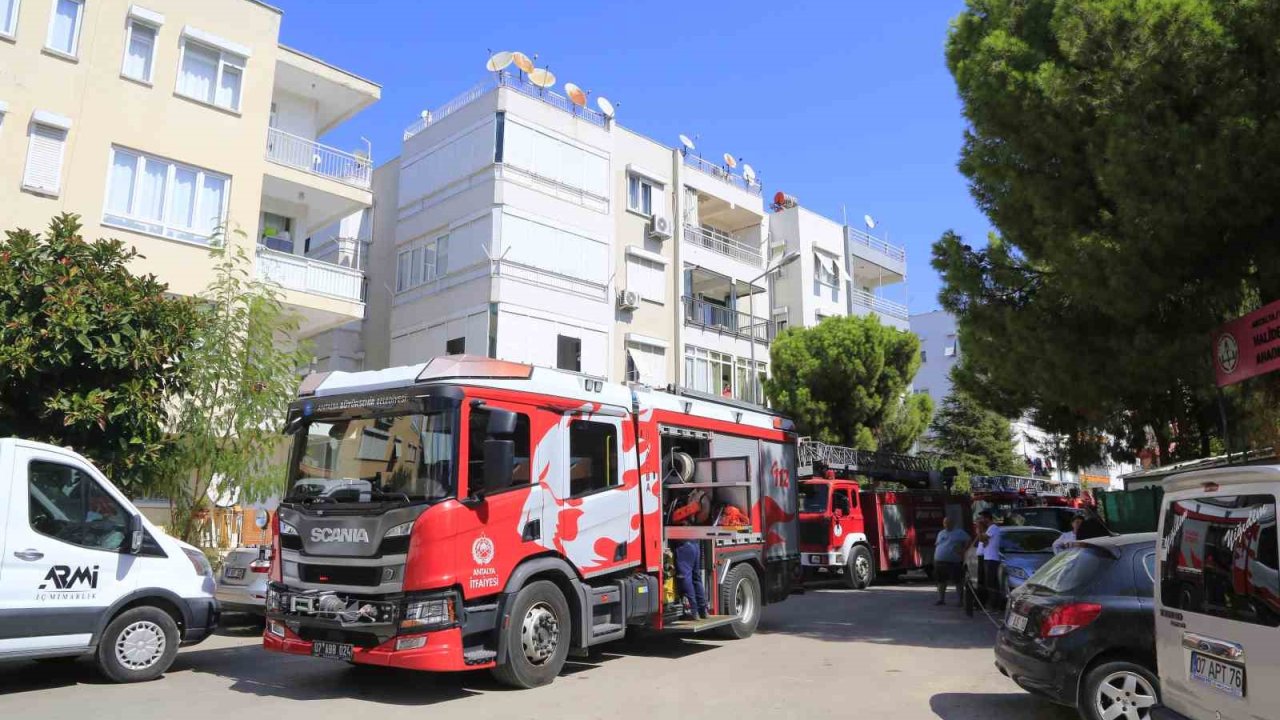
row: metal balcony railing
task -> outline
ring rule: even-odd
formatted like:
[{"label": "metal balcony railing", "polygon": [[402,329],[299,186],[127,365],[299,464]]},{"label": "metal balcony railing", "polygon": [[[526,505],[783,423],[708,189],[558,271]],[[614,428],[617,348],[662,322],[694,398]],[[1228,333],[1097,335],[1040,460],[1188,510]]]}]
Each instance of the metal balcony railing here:
[{"label": "metal balcony railing", "polygon": [[760,245],[739,238],[729,233],[707,226],[702,227],[686,224],[684,230],[686,242],[701,246],[723,255],[757,266],[762,266],[763,256]]},{"label": "metal balcony railing", "polygon": [[906,320],[910,317],[907,306],[882,298],[860,289],[854,288],[851,292],[851,300],[855,306],[870,310],[880,314],[902,320]]},{"label": "metal balcony railing", "polygon": [[493,77],[476,85],[434,110],[428,111],[417,121],[410,125],[403,133],[403,139],[408,140],[434,123],[438,122],[498,87],[505,87],[579,117],[599,127],[607,127],[608,119],[600,112],[584,107],[578,107],[565,97],[549,90],[545,90],[532,84],[521,74],[504,70]]},{"label": "metal balcony railing", "polygon": [[372,163],[370,159],[344,152],[309,139],[294,135],[275,128],[269,128],[266,154],[267,160],[362,189],[371,189]]},{"label": "metal balcony railing", "polygon": [[258,248],[257,271],[260,278],[274,283],[286,289],[333,297],[345,300],[359,302],[363,301],[364,272],[357,270],[274,250],[262,246]]},{"label": "metal balcony railing", "polygon": [[684,163],[690,167],[694,168],[756,196],[760,196],[762,192],[758,179],[748,180],[741,174],[692,154],[684,152]]},{"label": "metal balcony railing", "polygon": [[685,324],[691,326],[719,332],[729,333],[742,338],[770,342],[776,337],[776,322],[763,318],[757,317],[706,301],[686,296],[682,298],[684,305]]},{"label": "metal balcony railing", "polygon": [[892,245],[861,230],[848,226],[847,229],[849,237],[851,243],[863,246],[884,254],[897,262],[906,262],[905,249]]}]

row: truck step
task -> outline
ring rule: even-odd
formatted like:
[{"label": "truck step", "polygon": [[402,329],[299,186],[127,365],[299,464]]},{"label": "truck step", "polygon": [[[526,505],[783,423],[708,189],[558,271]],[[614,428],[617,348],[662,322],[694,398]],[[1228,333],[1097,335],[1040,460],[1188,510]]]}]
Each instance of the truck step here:
[{"label": "truck step", "polygon": [[678,620],[664,623],[663,632],[678,634],[698,634],[712,629],[730,625],[738,619],[736,615],[711,615],[706,618],[694,620]]},{"label": "truck step", "polygon": [[497,655],[496,651],[480,648],[468,649],[464,650],[464,661],[466,665],[476,665],[485,664],[494,661]]},{"label": "truck step", "polygon": [[592,627],[592,633],[596,636],[604,635],[621,632],[624,626],[622,624],[612,623],[604,623]]}]

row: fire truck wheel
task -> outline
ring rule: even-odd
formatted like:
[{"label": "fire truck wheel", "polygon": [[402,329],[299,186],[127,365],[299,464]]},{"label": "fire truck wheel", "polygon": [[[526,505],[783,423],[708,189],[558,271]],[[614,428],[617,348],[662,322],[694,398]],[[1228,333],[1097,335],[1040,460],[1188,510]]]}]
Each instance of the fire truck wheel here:
[{"label": "fire truck wheel", "polygon": [[568,655],[570,642],[572,617],[564,595],[555,584],[547,581],[537,581],[523,587],[516,596],[507,628],[507,662],[493,669],[493,674],[498,681],[511,687],[530,688],[548,684],[558,676]]},{"label": "fire truck wheel", "polygon": [[731,639],[743,639],[752,635],[758,623],[762,606],[760,581],[753,567],[745,563],[740,563],[730,570],[720,589],[720,614],[738,616],[735,621],[721,629],[721,635]]},{"label": "fire truck wheel", "polygon": [[866,547],[862,545],[853,546],[845,572],[845,581],[850,588],[860,590],[865,589],[873,582],[875,575],[870,553]]}]

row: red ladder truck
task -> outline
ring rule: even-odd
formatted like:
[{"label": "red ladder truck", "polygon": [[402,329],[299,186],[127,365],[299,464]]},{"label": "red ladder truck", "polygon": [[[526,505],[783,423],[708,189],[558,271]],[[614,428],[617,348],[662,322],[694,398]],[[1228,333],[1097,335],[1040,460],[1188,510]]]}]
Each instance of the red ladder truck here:
[{"label": "red ladder truck", "polygon": [[[293,438],[286,493],[276,514],[264,647],[273,651],[428,671],[491,669],[504,684],[528,688],[553,681],[569,656],[643,628],[673,632],[716,631],[736,639],[752,634],[765,604],[786,598],[799,571],[796,529],[796,447],[791,422],[752,406],[618,385],[572,373],[483,358],[452,356],[417,365],[368,372],[311,374],[290,409],[287,431]],[[698,542],[712,615],[704,620],[678,620],[682,607],[674,595],[666,543],[678,539]],[[668,525],[668,514],[678,494],[696,492],[710,505],[702,524]]]}]

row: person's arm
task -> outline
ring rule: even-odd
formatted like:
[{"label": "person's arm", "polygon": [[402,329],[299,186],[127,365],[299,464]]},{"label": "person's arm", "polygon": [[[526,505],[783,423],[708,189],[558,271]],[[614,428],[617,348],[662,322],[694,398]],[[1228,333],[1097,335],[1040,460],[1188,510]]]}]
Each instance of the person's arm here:
[{"label": "person's arm", "polygon": [[1058,554],[1074,544],[1074,533],[1068,531],[1063,533],[1052,543],[1052,549],[1055,554]]}]

